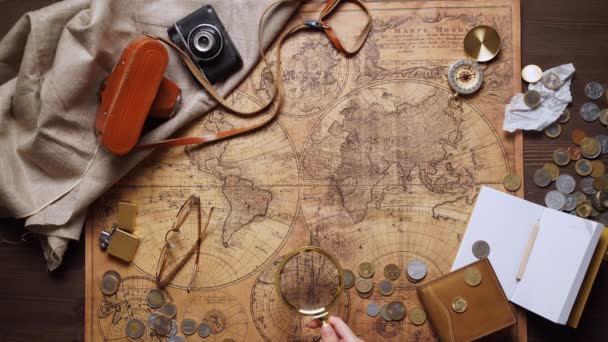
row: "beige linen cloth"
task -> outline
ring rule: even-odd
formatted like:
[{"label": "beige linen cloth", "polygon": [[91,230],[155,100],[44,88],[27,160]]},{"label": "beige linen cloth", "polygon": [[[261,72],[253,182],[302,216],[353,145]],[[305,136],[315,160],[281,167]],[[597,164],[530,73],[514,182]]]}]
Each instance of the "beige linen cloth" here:
[{"label": "beige linen cloth", "polygon": [[[26,218],[26,229],[39,234],[48,267],[51,271],[60,265],[69,240],[78,240],[81,234],[88,206],[152,151],[138,151],[122,157],[110,154],[98,145],[93,129],[96,112],[99,104],[98,91],[101,82],[110,72],[127,43],[147,32],[166,37],[166,28],[203,5],[209,4],[214,7],[242,56],[244,65],[240,72],[216,87],[225,95],[246,76],[259,59],[257,31],[259,19],[264,9],[275,0],[66,0],[23,16],[0,43],[0,216]],[[167,138],[179,128],[211,109],[214,103],[190,75],[175,53],[170,51],[170,62],[165,75],[182,87],[182,103],[177,116],[142,137],[142,142],[151,142]],[[269,16],[264,26],[263,46],[268,46],[296,8],[296,3],[281,6]]]}]

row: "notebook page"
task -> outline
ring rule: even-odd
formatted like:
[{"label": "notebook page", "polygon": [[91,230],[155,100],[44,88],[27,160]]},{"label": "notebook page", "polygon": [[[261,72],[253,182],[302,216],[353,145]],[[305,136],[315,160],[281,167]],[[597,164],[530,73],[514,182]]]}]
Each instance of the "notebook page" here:
[{"label": "notebook page", "polygon": [[565,324],[567,320],[594,250],[599,238],[602,226],[594,222],[550,209],[545,209],[540,221],[540,229],[523,276],[516,289],[511,301],[556,323]]},{"label": "notebook page", "polygon": [[485,240],[490,246],[489,259],[508,299],[514,293],[517,283],[515,276],[519,267],[521,258],[526,247],[533,225],[538,222],[544,207],[484,186],[481,190],[453,265],[452,270],[465,266],[477,260],[472,251],[472,245],[479,240]]}]

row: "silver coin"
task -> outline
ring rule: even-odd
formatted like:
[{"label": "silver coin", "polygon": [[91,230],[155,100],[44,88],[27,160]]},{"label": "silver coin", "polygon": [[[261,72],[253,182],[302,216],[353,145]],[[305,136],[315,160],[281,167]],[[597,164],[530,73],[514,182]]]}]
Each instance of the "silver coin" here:
[{"label": "silver coin", "polygon": [[175,317],[177,312],[177,308],[176,305],[170,302],[168,302],[164,304],[163,305],[159,310],[161,314],[169,318],[173,318]]},{"label": "silver coin", "polygon": [[145,327],[145,323],[138,319],[131,319],[126,323],[125,328],[126,334],[131,338],[137,339],[144,335],[146,329]]},{"label": "silver coin", "polygon": [[197,332],[200,337],[205,338],[211,335],[211,327],[208,323],[204,322],[200,324],[197,330]]},{"label": "silver coin", "polygon": [[547,170],[543,168],[536,170],[534,176],[533,175],[533,180],[536,185],[540,187],[546,187],[551,183],[552,177],[551,173]]},{"label": "silver coin", "polygon": [[178,325],[176,320],[174,319],[172,320],[171,321],[171,330],[169,334],[169,336],[175,336],[177,334],[178,330]]},{"label": "silver coin", "polygon": [[197,329],[197,324],[195,320],[190,318],[184,318],[181,323],[181,332],[185,334],[186,335],[191,335],[195,333]]},{"label": "silver coin", "polygon": [[568,174],[562,174],[557,178],[556,183],[556,187],[558,191],[565,194],[569,194],[573,192],[575,190],[576,184],[574,177]]},{"label": "silver coin", "polygon": [[472,246],[472,252],[475,257],[479,259],[483,259],[488,257],[490,252],[490,248],[489,244],[485,241],[481,240],[475,242]]},{"label": "silver coin", "polygon": [[153,323],[156,318],[160,316],[160,314],[155,312],[154,312],[149,315],[148,322],[147,322],[149,327],[152,329],[154,328],[154,324]]},{"label": "silver coin", "polygon": [[563,208],[563,212],[564,211],[568,212],[575,211],[577,203],[577,197],[571,194],[566,194],[565,197],[565,203]]},{"label": "silver coin", "polygon": [[581,189],[585,194],[590,195],[594,195],[596,191],[593,186],[593,180],[595,180],[591,177],[585,177],[581,179],[579,184]]},{"label": "silver coin", "polygon": [[571,210],[573,211],[569,211],[568,214],[575,216],[577,216],[576,211],[577,210]]},{"label": "silver coin", "polygon": [[606,135],[600,134],[595,136],[596,140],[600,143],[601,149],[601,154],[607,154],[608,152],[608,136]]},{"label": "silver coin", "polygon": [[599,99],[602,95],[604,90],[602,85],[600,83],[596,82],[589,82],[585,87],[585,95],[590,99],[595,100]]},{"label": "silver coin", "polygon": [[560,88],[562,84],[562,82],[560,78],[556,73],[550,72],[544,76],[542,80],[543,84],[547,89],[556,90]]},{"label": "silver coin", "polygon": [[380,312],[380,306],[376,303],[374,302],[370,302],[367,307],[367,314],[371,317],[376,317]]},{"label": "silver coin", "polygon": [[569,110],[566,108],[560,116],[557,121],[560,123],[567,123],[570,119],[571,115]]},{"label": "silver coin", "polygon": [[408,263],[407,268],[407,274],[410,279],[411,280],[415,282],[418,281],[422,280],[426,276],[427,272],[427,265],[423,262],[417,259],[415,259]]},{"label": "silver coin", "polygon": [[561,192],[554,190],[548,192],[545,196],[545,203],[547,207],[553,209],[558,210],[560,210],[564,207],[566,200],[565,196]]},{"label": "silver coin", "polygon": [[600,110],[598,105],[594,103],[588,102],[584,104],[583,104],[580,109],[580,114],[583,119],[588,122],[592,122],[598,119],[599,117]]},{"label": "silver coin", "polygon": [[173,335],[175,336],[170,336],[167,341],[168,342],[184,342],[186,341],[185,337],[178,335]]}]

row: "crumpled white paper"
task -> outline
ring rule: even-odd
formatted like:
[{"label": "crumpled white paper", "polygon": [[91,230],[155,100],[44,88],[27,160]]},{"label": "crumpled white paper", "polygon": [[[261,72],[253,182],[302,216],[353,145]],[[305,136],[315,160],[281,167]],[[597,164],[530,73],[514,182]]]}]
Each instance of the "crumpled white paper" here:
[{"label": "crumpled white paper", "polygon": [[503,126],[503,130],[509,132],[513,132],[518,129],[527,130],[542,130],[549,125],[557,120],[572,100],[570,88],[572,76],[575,70],[574,65],[571,63],[555,67],[543,72],[543,76],[552,72],[557,74],[562,81],[562,86],[555,91],[545,87],[542,80],[534,84],[530,84],[528,89],[538,91],[542,97],[540,105],[534,108],[528,107],[523,100],[524,94],[518,94],[513,97],[510,104],[505,107],[505,116]]}]

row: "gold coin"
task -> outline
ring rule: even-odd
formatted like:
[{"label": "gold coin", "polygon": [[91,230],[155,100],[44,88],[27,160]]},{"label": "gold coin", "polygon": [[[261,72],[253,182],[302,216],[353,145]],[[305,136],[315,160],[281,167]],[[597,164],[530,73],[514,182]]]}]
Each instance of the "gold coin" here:
[{"label": "gold coin", "polygon": [[424,324],[427,318],[427,316],[425,312],[422,308],[418,307],[416,307],[410,310],[408,315],[411,322],[415,325],[420,325]]},{"label": "gold coin", "polygon": [[101,282],[101,292],[107,296],[112,295],[117,292],[121,281],[121,275],[116,271],[112,270],[108,270],[103,274]]},{"label": "gold coin", "polygon": [[379,282],[378,287],[380,293],[385,296],[390,296],[394,291],[394,287],[391,281],[387,279],[384,279]]},{"label": "gold coin", "polygon": [[480,271],[475,267],[470,267],[465,270],[464,275],[464,280],[467,285],[474,287],[478,286],[482,281],[482,275]]},{"label": "gold coin", "polygon": [[454,298],[452,302],[452,307],[454,311],[458,313],[462,313],[466,311],[468,306],[468,304],[466,300],[461,296],[458,296]]},{"label": "gold coin", "polygon": [[522,69],[521,74],[521,75],[524,80],[525,81],[529,83],[535,83],[539,81],[542,77],[542,70],[539,66],[531,64],[532,65],[527,65]]},{"label": "gold coin", "polygon": [[608,175],[603,175],[593,180],[593,188],[598,191],[600,191],[606,189],[608,186]]},{"label": "gold coin", "polygon": [[586,201],[585,202],[578,204],[577,205],[576,210],[576,214],[580,217],[586,218],[590,216],[593,210],[593,208],[590,202]]},{"label": "gold coin", "polygon": [[517,174],[513,173],[508,173],[503,179],[503,184],[505,188],[506,189],[510,191],[515,191],[520,188],[521,184],[521,180],[519,176]]},{"label": "gold coin", "polygon": [[387,304],[387,308],[386,311],[389,318],[393,320],[398,321],[402,320],[406,315],[406,308],[404,304],[400,301],[392,301]]},{"label": "gold coin", "polygon": [[573,194],[576,199],[577,202],[576,203],[577,205],[582,203],[586,201],[587,201],[587,196],[583,193],[579,191],[578,191]]},{"label": "gold coin", "polygon": [[576,128],[572,131],[571,136],[572,140],[576,145],[580,145],[583,139],[587,137],[587,133],[581,129],[577,128]]},{"label": "gold coin", "polygon": [[592,169],[591,176],[594,178],[598,178],[605,174],[605,166],[603,162],[599,160],[595,160],[590,162]]},{"label": "gold coin", "polygon": [[524,99],[523,97],[524,102],[528,107],[533,108],[534,108],[541,104],[542,96],[538,91],[534,90],[528,90],[524,95]]},{"label": "gold coin", "polygon": [[381,308],[380,315],[381,313],[382,318],[386,321],[392,321],[392,319],[388,316],[387,311],[388,304],[384,304]]},{"label": "gold coin", "polygon": [[575,172],[581,176],[588,176],[592,171],[592,166],[589,160],[582,158],[575,163]]},{"label": "gold coin", "polygon": [[372,290],[373,286],[373,282],[372,279],[366,278],[360,278],[356,280],[355,285],[356,290],[361,293],[366,293]]},{"label": "gold coin", "polygon": [[562,128],[560,124],[556,122],[554,122],[545,128],[544,131],[545,135],[550,138],[556,138],[561,135],[562,129]]},{"label": "gold coin", "polygon": [[[601,110],[599,115],[599,119],[602,124],[606,126],[608,126],[608,108]],[[607,93],[608,95],[608,92]]]},{"label": "gold coin", "polygon": [[588,158],[593,157],[591,156],[596,156],[599,154],[601,147],[598,140],[594,138],[590,137],[587,137],[582,140],[580,145],[581,153]]},{"label": "gold coin", "polygon": [[358,272],[361,277],[365,278],[369,278],[373,276],[374,272],[374,268],[372,264],[368,262],[362,262],[358,267]]},{"label": "gold coin", "polygon": [[399,278],[400,274],[400,270],[397,264],[389,264],[385,266],[384,271],[384,276],[388,279],[392,280],[396,280]]},{"label": "gold coin", "polygon": [[343,269],[343,285],[344,289],[349,289],[353,287],[355,283],[355,276],[353,272],[351,270],[347,269]]},{"label": "gold coin", "polygon": [[145,323],[138,319],[131,319],[126,323],[125,327],[126,333],[128,337],[135,339],[137,339],[143,336],[145,332]]},{"label": "gold coin", "polygon": [[152,289],[148,292],[147,297],[147,302],[150,307],[155,308],[160,308],[164,302],[165,299],[162,291],[157,289]]},{"label": "gold coin", "polygon": [[563,124],[568,122],[571,117],[571,115],[569,109],[566,108],[563,112],[558,119],[558,122]]},{"label": "gold coin", "polygon": [[363,293],[357,291],[357,293],[360,298],[366,299],[371,297],[373,293],[373,289],[367,292]]},{"label": "gold coin", "polygon": [[545,163],[543,166],[543,168],[551,173],[551,180],[554,181],[559,177],[560,173],[559,169],[555,164],[551,163]]}]

